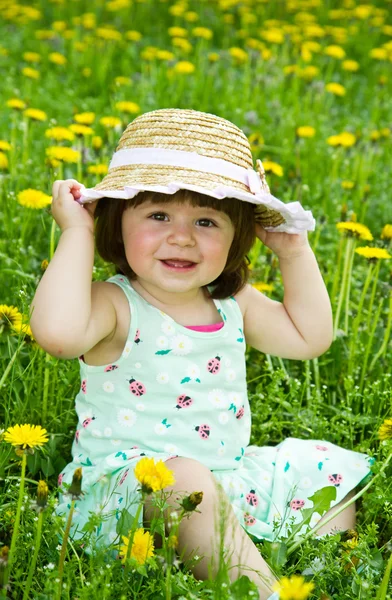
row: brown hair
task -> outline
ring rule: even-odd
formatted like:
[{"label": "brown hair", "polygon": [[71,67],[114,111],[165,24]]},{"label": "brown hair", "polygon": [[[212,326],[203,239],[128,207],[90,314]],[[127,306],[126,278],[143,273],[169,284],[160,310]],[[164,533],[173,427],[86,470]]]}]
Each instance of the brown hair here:
[{"label": "brown hair", "polygon": [[148,191],[139,192],[133,199],[115,199],[106,197],[99,199],[94,213],[96,250],[105,261],[115,264],[116,273],[123,274],[131,280],[137,278],[129,265],[126,258],[122,236],[122,213],[130,206],[136,207],[149,200],[161,203],[188,201],[192,206],[209,207],[226,213],[232,221],[234,228],[234,237],[229,252],[227,261],[224,269],[217,279],[208,285],[215,286],[211,293],[212,298],[223,299],[238,293],[245,286],[249,275],[247,254],[250,250],[255,240],[254,213],[254,204],[232,198],[218,199],[196,192],[187,190],[179,190],[172,195]]}]

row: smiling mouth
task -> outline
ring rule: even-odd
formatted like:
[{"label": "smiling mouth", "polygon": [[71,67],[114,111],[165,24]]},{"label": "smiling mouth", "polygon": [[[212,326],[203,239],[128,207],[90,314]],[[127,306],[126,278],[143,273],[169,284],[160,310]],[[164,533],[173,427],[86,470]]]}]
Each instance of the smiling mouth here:
[{"label": "smiling mouth", "polygon": [[161,262],[162,262],[166,265],[173,268],[182,268],[184,268],[182,269],[194,267],[193,266],[197,264],[195,262],[178,259],[162,259]]}]

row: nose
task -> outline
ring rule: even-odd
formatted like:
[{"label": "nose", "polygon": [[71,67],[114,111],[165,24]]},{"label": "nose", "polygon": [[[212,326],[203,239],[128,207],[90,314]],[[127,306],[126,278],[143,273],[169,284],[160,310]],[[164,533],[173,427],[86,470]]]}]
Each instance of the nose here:
[{"label": "nose", "polygon": [[195,242],[192,225],[187,223],[178,223],[172,225],[170,232],[168,236],[168,243],[177,245],[183,247],[190,246],[194,246]]}]

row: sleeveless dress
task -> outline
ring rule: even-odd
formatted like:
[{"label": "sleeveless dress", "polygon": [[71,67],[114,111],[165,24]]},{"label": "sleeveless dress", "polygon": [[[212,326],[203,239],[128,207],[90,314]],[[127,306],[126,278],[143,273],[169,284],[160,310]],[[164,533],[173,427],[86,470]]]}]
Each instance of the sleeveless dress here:
[{"label": "sleeveless dress", "polygon": [[[223,320],[217,326],[185,328],[140,296],[125,276],[116,275],[106,280],[122,287],[129,302],[131,321],[126,343],[120,358],[112,364],[93,366],[87,364],[80,358],[81,388],[75,399],[78,423],[72,448],[73,459],[59,476],[59,484],[71,483],[74,470],[82,466],[82,487],[84,494],[75,504],[71,533],[75,540],[85,535],[82,530],[91,515],[101,514],[103,521],[95,530],[95,544],[107,546],[120,540],[115,528],[124,508],[133,516],[140,500],[133,469],[143,455],[165,461],[177,456],[192,458],[207,466],[222,486],[241,525],[256,540],[273,540],[287,533],[287,526],[302,521],[301,509],[314,506],[309,499],[317,490],[326,486],[335,486],[337,494],[332,506],[339,502],[369,474],[370,459],[367,455],[347,450],[326,441],[288,438],[275,447],[250,446],[251,410],[247,395],[244,333],[242,313],[235,299],[213,300]],[[70,498],[61,493],[56,513],[67,516],[70,506]],[[309,525],[313,526],[321,517],[315,512]]]}]

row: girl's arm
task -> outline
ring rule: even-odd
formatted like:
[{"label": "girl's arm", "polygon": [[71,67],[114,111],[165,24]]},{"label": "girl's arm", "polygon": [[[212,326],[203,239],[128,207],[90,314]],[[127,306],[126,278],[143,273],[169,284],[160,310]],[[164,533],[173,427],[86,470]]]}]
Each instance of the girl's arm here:
[{"label": "girl's arm", "polygon": [[71,194],[72,186],[76,187],[73,179],[62,182],[54,182],[52,214],[62,229],[62,233],[55,253],[38,286],[31,307],[32,313],[30,324],[34,336],[42,348],[51,354],[63,358],[73,358],[86,352],[115,329],[116,321],[116,312],[108,294],[102,291],[106,286],[104,282],[93,284],[94,291],[92,292],[92,274],[94,255],[93,217],[81,206],[75,202],[73,194],[77,195],[77,191]]},{"label": "girl's arm", "polygon": [[284,296],[283,303],[273,301],[251,286],[247,286],[238,296],[244,316],[244,334],[248,344],[263,352],[284,358],[305,360],[319,356],[329,348],[333,339],[333,321],[330,300],[315,256],[307,240],[306,233],[302,236],[289,234],[270,233],[261,240],[278,253],[284,288]]}]

